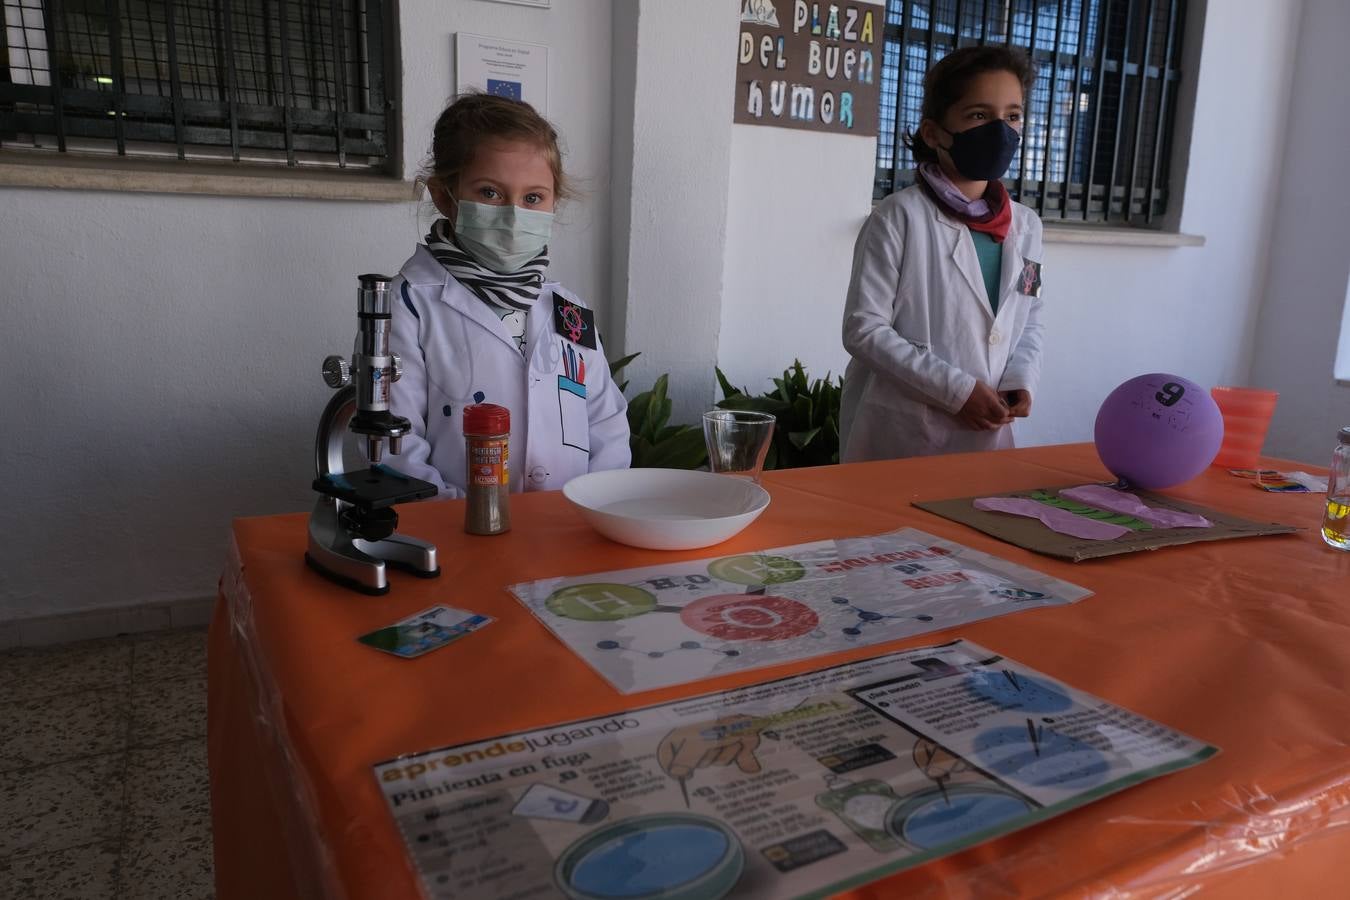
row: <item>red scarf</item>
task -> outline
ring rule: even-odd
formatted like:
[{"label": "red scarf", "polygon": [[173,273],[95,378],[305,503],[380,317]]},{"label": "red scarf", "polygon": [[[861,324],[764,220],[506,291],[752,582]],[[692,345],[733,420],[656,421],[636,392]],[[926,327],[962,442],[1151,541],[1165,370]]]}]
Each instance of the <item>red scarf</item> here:
[{"label": "red scarf", "polygon": [[972,217],[947,205],[921,175],[918,182],[933,202],[950,215],[964,223],[972,230],[988,234],[997,243],[1003,243],[1010,229],[1012,216],[1012,203],[1004,185],[997,179],[990,180],[983,198],[990,207],[990,213],[982,217]]}]

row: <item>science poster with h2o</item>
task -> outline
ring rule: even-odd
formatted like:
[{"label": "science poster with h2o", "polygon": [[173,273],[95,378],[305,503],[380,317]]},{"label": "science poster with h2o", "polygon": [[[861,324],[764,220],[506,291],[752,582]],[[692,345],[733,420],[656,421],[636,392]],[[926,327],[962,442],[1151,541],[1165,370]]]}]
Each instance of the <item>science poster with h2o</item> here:
[{"label": "science poster with h2o", "polygon": [[643,568],[543,580],[511,587],[512,593],[552,632],[623,694],[649,690],[894,640],[1006,614],[1076,602],[1091,593],[1086,589],[913,528],[885,534],[845,538]]}]

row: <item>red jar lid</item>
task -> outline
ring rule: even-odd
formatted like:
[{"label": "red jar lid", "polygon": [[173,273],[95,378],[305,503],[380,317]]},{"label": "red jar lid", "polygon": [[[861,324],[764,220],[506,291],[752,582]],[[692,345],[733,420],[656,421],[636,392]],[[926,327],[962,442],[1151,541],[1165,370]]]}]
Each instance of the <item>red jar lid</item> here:
[{"label": "red jar lid", "polygon": [[463,413],[463,430],[466,435],[483,435],[487,436],[508,434],[510,430],[510,414],[507,408],[494,404],[476,404],[465,407]]}]

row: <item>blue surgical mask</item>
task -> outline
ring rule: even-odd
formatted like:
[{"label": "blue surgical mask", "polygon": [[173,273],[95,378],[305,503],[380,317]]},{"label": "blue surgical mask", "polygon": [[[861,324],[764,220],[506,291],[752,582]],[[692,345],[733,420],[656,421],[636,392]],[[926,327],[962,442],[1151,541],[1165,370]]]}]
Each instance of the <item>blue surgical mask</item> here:
[{"label": "blue surgical mask", "polygon": [[554,213],[536,210],[529,210],[511,205],[491,205],[461,200],[457,205],[454,235],[461,247],[485,267],[501,274],[509,274],[517,271],[543,251],[550,239]]}]

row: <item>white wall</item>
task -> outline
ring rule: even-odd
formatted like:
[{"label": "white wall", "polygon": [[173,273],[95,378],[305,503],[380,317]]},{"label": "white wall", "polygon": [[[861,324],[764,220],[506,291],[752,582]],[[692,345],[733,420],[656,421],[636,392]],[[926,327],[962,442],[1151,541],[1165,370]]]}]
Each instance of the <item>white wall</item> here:
[{"label": "white wall", "polygon": [[849,359],[839,336],[856,235],[870,209],[876,152],[875,138],[747,125],[732,126],[732,155],[719,364],[735,385],[757,391],[771,390],[769,382],[799,357],[811,376],[841,375]]},{"label": "white wall", "polygon": [[1279,175],[1279,198],[1274,212],[1268,277],[1265,283],[1251,375],[1252,384],[1281,392],[1266,450],[1273,454],[1321,465],[1328,464],[1338,428],[1350,424],[1350,386],[1333,381],[1339,335],[1343,335],[1347,363],[1350,367],[1350,254],[1346,247],[1341,180],[1344,176],[1350,133],[1345,90],[1350,81],[1350,6],[1342,0],[1305,0],[1286,131],[1290,139]]},{"label": "white wall", "polygon": [[[415,205],[216,198],[167,195],[0,189],[0,268],[6,287],[0,306],[0,354],[4,387],[0,409],[11,467],[0,522],[0,620],[210,595],[221,569],[231,517],[309,509],[313,430],[330,393],[318,377],[322,357],[352,346],[355,274],[398,269],[428,224]],[[486,2],[402,3],[406,167],[412,172],[429,146],[431,124],[452,92],[452,35],[460,29],[551,44],[551,116],[567,139],[569,169],[582,176],[587,199],[566,211],[554,247],[554,273],[603,308],[609,298],[610,0],[565,0],[550,11]]]},{"label": "white wall", "polygon": [[[615,124],[615,158],[632,167],[617,179],[614,285],[618,333],[611,338],[611,349],[643,353],[628,372],[635,390],[645,390],[660,373],[670,373],[675,421],[693,421],[712,399],[723,296],[723,255],[725,247],[738,8],[724,0],[619,0],[626,7],[615,14],[615,39],[625,71],[631,66],[631,102],[621,104],[632,119]],[[625,88],[616,81],[616,94]]]}]

